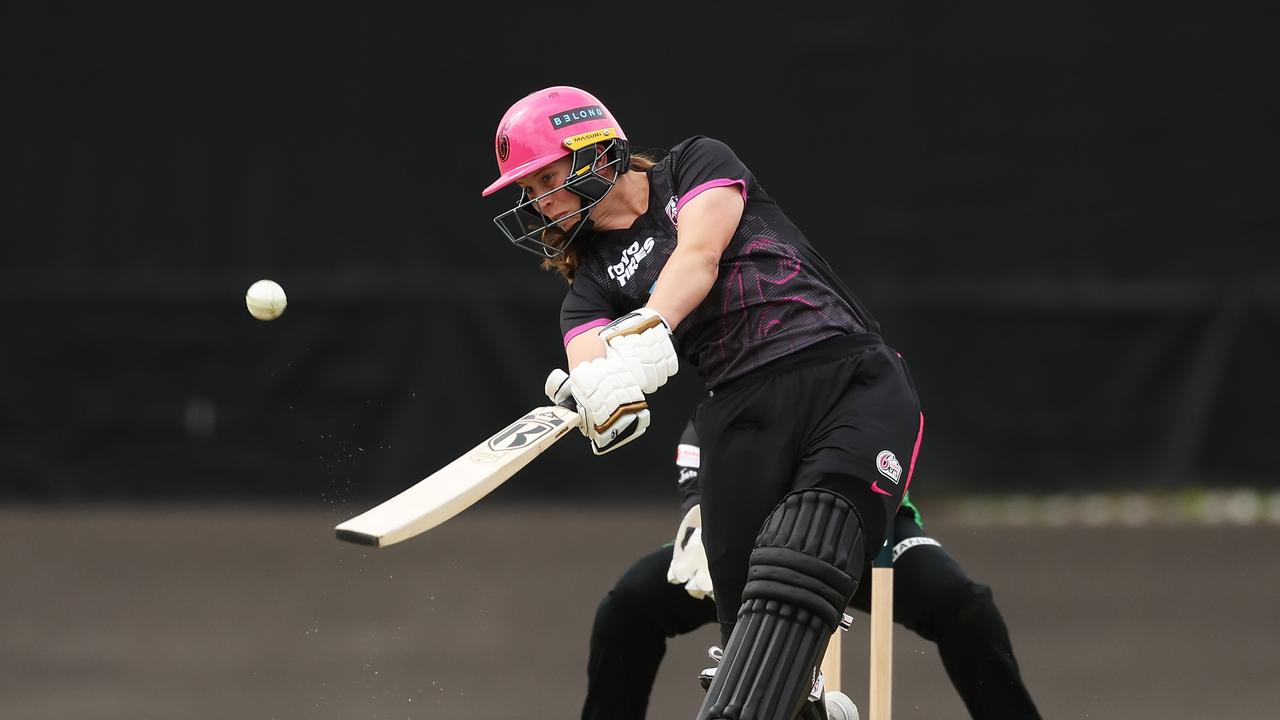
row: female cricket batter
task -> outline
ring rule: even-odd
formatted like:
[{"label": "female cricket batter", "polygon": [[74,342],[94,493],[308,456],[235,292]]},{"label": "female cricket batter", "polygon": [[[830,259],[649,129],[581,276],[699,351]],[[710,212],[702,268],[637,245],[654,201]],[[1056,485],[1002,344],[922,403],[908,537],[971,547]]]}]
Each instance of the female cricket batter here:
[{"label": "female cricket batter", "polygon": [[539,255],[570,282],[560,313],[569,371],[553,370],[545,388],[554,402],[575,402],[595,454],[611,451],[644,433],[650,420],[645,398],[677,371],[680,356],[696,367],[711,395],[697,410],[695,422],[702,450],[702,521],[725,653],[697,718],[788,720],[821,704],[805,702],[825,645],[886,535],[886,529],[908,487],[924,427],[919,402],[904,360],[881,337],[878,324],[726,143],[707,136],[690,136],[659,157],[632,157],[624,130],[600,100],[578,87],[554,86],[529,94],[512,105],[498,124],[495,147],[500,177],[482,192],[484,196],[515,183],[522,192],[517,204],[494,220],[512,242]]},{"label": "female cricket batter", "polygon": [[[581,720],[643,720],[669,637],[687,634],[715,620],[714,587],[706,576],[706,562],[699,531],[689,520],[700,502],[699,481],[700,449],[692,421],[687,423],[676,451],[677,487],[685,519],[678,528],[674,541],[633,561],[597,606],[590,636],[586,691]],[[956,560],[924,528],[920,512],[906,499],[894,517],[894,621],[935,644],[948,677],[973,720],[1038,720],[1040,715],[1022,679],[1007,627],[989,587],[970,579]],[[862,583],[849,606],[869,614],[871,582]]]}]

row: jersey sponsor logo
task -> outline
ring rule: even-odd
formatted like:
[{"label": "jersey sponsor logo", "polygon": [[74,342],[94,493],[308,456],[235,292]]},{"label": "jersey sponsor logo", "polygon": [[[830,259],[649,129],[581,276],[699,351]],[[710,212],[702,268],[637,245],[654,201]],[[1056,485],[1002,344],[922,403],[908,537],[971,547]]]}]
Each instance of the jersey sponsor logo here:
[{"label": "jersey sponsor logo", "polygon": [[669,200],[664,209],[667,216],[673,225],[677,225],[677,219],[678,197],[673,195]]},{"label": "jersey sponsor logo", "polygon": [[681,468],[679,472],[678,485],[684,485],[696,480],[699,474],[697,468],[689,468]]},{"label": "jersey sponsor logo", "polygon": [[553,412],[534,412],[523,417],[492,436],[487,442],[487,447],[496,454],[519,449],[527,446],[555,430],[559,426],[565,422]]},{"label": "jersey sponsor logo", "polygon": [[876,463],[879,472],[895,484],[899,483],[901,478],[902,468],[894,453],[887,450],[883,450],[878,454]]},{"label": "jersey sponsor logo", "polygon": [[677,466],[685,468],[698,468],[700,465],[700,447],[696,445],[686,444],[678,444],[675,461]]},{"label": "jersey sponsor logo", "polygon": [[643,245],[638,241],[634,242],[628,247],[624,249],[619,262],[608,266],[607,273],[609,277],[618,281],[620,287],[625,287],[638,268],[639,263],[653,251],[655,244],[654,238],[651,236],[644,241]]},{"label": "jersey sponsor logo", "polygon": [[559,129],[582,122],[593,120],[606,119],[605,110],[599,105],[577,107],[548,117],[553,129]]}]

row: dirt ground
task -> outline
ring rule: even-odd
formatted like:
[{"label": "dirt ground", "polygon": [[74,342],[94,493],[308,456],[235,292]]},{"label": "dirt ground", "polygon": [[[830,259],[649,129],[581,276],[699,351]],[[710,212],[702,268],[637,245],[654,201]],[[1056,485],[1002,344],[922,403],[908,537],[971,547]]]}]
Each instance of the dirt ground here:
[{"label": "dirt ground", "polygon": [[[59,508],[0,507],[0,618],[0,719],[63,720],[172,718],[566,720],[577,717],[584,690],[587,640],[595,603],[629,561],[668,539],[679,519],[673,507],[532,506],[480,504],[430,533],[380,551],[337,542],[331,527],[361,507],[252,505]],[[941,511],[928,518],[929,528],[975,577],[991,585],[1008,622],[1025,679],[1046,718],[1117,719],[1183,717],[1273,718],[1277,701],[1276,594],[1280,586],[1280,526],[977,527]],[[895,639],[895,720],[965,718],[932,647],[900,627]],[[710,626],[671,641],[651,705],[650,718],[692,718],[702,695],[694,677],[716,632]],[[861,617],[844,639],[845,688],[865,705],[866,617]]]}]

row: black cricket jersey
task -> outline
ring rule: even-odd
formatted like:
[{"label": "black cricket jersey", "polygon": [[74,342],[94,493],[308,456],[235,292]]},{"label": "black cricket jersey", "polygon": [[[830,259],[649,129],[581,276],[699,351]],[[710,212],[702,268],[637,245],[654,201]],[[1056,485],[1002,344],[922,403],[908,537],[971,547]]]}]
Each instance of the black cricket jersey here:
[{"label": "black cricket jersey", "polygon": [[679,213],[684,204],[709,188],[728,186],[741,190],[745,201],[743,216],[720,260],[719,274],[707,297],[675,328],[673,340],[678,353],[695,367],[710,389],[796,351],[835,336],[879,331],[878,323],[724,142],[704,136],[694,136],[674,146],[648,173],[650,188],[648,210],[627,229],[597,232],[578,240],[583,243],[579,268],[561,307],[561,328],[565,342],[646,304],[662,268],[675,248]]}]

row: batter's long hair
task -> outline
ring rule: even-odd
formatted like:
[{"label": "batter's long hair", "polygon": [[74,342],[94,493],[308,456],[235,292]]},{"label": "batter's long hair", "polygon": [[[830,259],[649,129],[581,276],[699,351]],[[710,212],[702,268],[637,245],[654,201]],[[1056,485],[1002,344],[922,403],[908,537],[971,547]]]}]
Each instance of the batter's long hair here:
[{"label": "batter's long hair", "polygon": [[[572,244],[557,256],[544,258],[540,266],[545,270],[553,270],[558,272],[566,282],[572,284],[581,260],[581,254],[584,248],[584,243],[580,241]],[[630,156],[629,171],[648,172],[659,160],[652,151],[645,153],[634,153]],[[561,247],[567,234],[565,230],[552,226],[546,229],[539,240],[544,243],[553,247]]]}]

